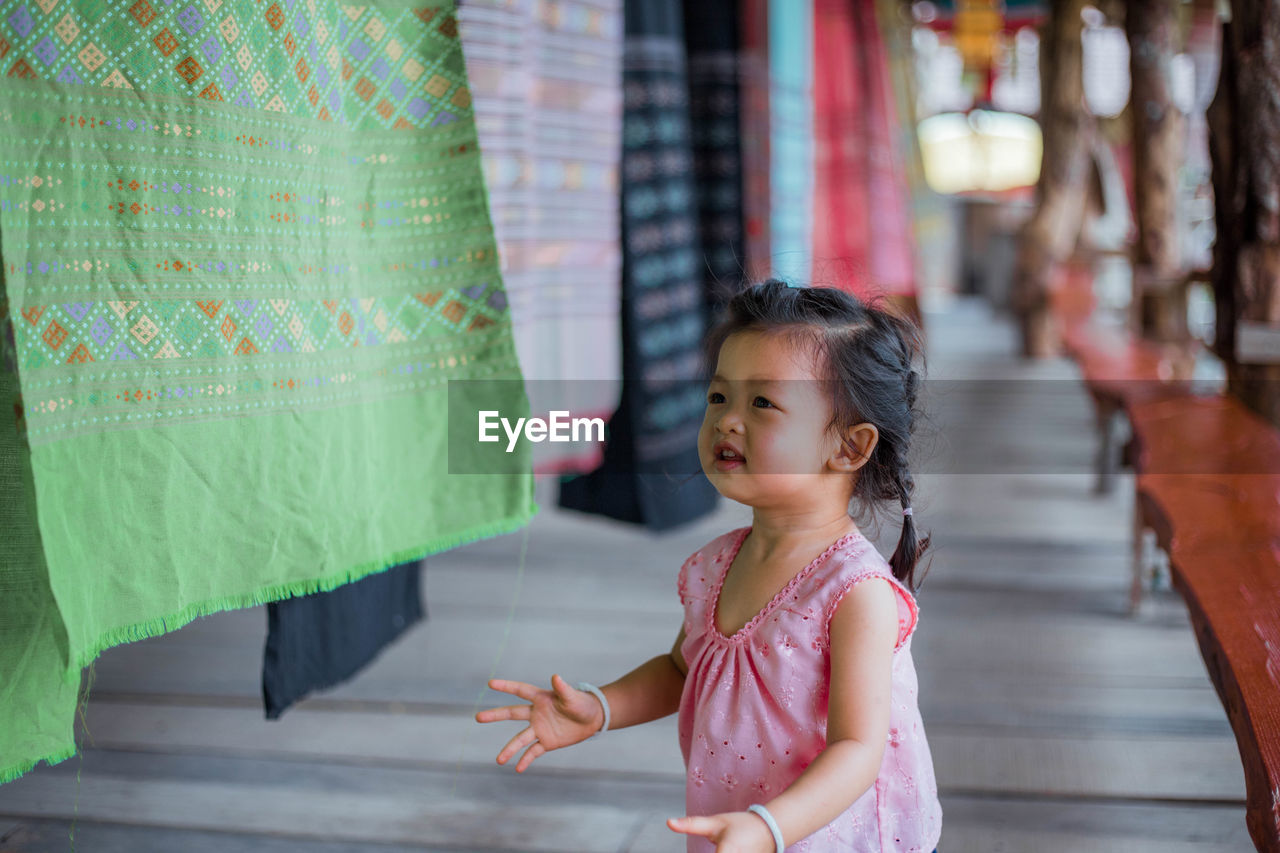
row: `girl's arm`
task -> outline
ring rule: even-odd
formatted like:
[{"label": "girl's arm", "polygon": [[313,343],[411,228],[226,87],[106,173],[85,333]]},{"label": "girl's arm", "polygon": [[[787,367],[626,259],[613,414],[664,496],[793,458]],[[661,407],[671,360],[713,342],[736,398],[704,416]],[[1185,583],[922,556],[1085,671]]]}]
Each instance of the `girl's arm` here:
[{"label": "girl's arm", "polygon": [[[510,720],[527,720],[529,725],[510,740],[497,756],[497,763],[501,764],[527,746],[515,769],[522,773],[535,759],[549,751],[581,742],[599,730],[604,720],[603,708],[591,693],[574,689],[557,674],[552,676],[552,690],[546,690],[524,682],[491,679],[488,684],[492,689],[514,694],[530,703],[488,709],[477,713],[475,719],[482,723]],[[666,716],[678,709],[687,668],[679,651],[685,637],[683,627],[671,652],[651,659],[623,677],[601,688],[611,709],[610,729],[622,728]]]},{"label": "girl's arm", "polygon": [[[896,593],[888,583],[859,582],[847,592],[830,621],[830,683],[827,746],[785,791],[764,805],[775,819],[787,847],[811,834],[832,821],[870,788],[877,776],[883,759],[890,713],[892,660],[898,631]],[[671,819],[668,824],[674,831],[701,836],[736,849],[774,851],[774,842],[765,821],[757,815],[746,811]]]},{"label": "girl's arm", "polygon": [[[622,677],[600,688],[611,706],[610,730],[619,729],[668,716],[678,710],[687,671],[680,649],[686,637],[683,625],[670,653],[656,656]],[[599,720],[603,724],[603,708]]]}]

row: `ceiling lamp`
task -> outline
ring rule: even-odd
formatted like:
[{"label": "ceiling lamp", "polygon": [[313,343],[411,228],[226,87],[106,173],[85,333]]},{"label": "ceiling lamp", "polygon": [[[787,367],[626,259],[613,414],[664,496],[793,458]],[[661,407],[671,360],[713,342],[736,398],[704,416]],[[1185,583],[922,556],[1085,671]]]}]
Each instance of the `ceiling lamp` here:
[{"label": "ceiling lamp", "polygon": [[925,119],[919,123],[917,130],[926,181],[934,191],[942,194],[1002,192],[1034,185],[1038,178],[1042,153],[1042,140],[1039,125],[1033,119],[1014,113],[973,110],[967,113],[943,113]]}]

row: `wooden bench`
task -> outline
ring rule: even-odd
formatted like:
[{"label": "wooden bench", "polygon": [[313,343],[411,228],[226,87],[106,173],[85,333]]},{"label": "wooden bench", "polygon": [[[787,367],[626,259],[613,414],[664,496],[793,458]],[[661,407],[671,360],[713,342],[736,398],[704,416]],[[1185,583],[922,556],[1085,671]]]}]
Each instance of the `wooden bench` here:
[{"label": "wooden bench", "polygon": [[1122,455],[1118,436],[1122,418],[1134,405],[1149,400],[1192,394],[1191,379],[1199,343],[1161,344],[1136,338],[1123,328],[1104,325],[1096,319],[1092,274],[1086,266],[1077,263],[1063,265],[1056,275],[1052,292],[1055,313],[1060,323],[1064,349],[1078,364],[1093,402],[1099,438],[1099,446],[1095,466],[1097,477],[1096,491],[1103,495],[1112,491]]},{"label": "wooden bench", "polygon": [[1114,488],[1115,476],[1121,464],[1121,448],[1118,438],[1122,417],[1128,415],[1134,405],[1151,400],[1185,396],[1192,393],[1191,375],[1194,364],[1194,351],[1187,346],[1158,344],[1133,338],[1119,331],[1093,324],[1081,324],[1064,331],[1064,344],[1081,369],[1086,387],[1092,398],[1099,437],[1099,447],[1095,467],[1097,474],[1096,491],[1100,494],[1110,493]]},{"label": "wooden bench", "polygon": [[[1280,853],[1280,432],[1230,396],[1182,396],[1136,402],[1129,410],[1137,451],[1136,535],[1149,526],[1169,556],[1173,582],[1187,603],[1201,653],[1236,737],[1246,779],[1248,828],[1259,852]],[[1135,563],[1134,598],[1140,597],[1143,580]]]},{"label": "wooden bench", "polygon": [[1122,413],[1131,425],[1136,486],[1133,571],[1130,604],[1136,610],[1148,580],[1143,544],[1147,528],[1168,555],[1173,582],[1187,604],[1202,656],[1236,737],[1246,781],[1246,822],[1258,851],[1280,853],[1280,431],[1225,394],[1199,395],[1190,380],[1195,351],[1141,341],[1093,321],[1092,279],[1079,267],[1063,271],[1054,294],[1066,351],[1078,362],[1095,407],[1099,428],[1098,491],[1111,491],[1120,457],[1116,432]]}]

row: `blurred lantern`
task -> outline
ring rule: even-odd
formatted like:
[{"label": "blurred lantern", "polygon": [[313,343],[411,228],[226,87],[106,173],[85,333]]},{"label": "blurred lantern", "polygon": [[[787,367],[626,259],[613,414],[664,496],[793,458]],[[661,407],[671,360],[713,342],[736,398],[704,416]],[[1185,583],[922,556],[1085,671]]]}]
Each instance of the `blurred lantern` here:
[{"label": "blurred lantern", "polygon": [[1012,113],[973,110],[967,113],[942,113],[919,122],[917,131],[926,181],[935,192],[947,194],[962,193],[997,193],[1034,185],[1038,178],[1042,154],[1042,139],[1038,123],[1028,117]]},{"label": "blurred lantern", "polygon": [[1083,85],[1086,104],[1092,114],[1107,118],[1118,116],[1128,103],[1131,85],[1130,74],[1129,40],[1123,28],[1106,25],[1100,12],[1090,8],[1081,37],[1082,43]]}]

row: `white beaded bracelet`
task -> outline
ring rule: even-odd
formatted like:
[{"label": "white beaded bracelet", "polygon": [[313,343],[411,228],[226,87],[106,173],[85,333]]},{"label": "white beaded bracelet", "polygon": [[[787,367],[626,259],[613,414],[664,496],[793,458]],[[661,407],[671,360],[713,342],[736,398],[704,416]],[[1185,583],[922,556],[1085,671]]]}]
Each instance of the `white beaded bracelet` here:
[{"label": "white beaded bracelet", "polygon": [[748,807],[748,810],[757,814],[763,819],[768,826],[772,834],[776,849],[776,853],[785,853],[784,840],[781,832],[776,822],[765,806],[758,804],[753,804]]},{"label": "white beaded bracelet", "polygon": [[599,700],[602,706],[604,715],[604,721],[602,727],[590,736],[594,738],[608,730],[610,722],[610,707],[602,691],[597,687],[591,684],[584,682],[580,682],[575,686],[580,690],[592,692]]}]

